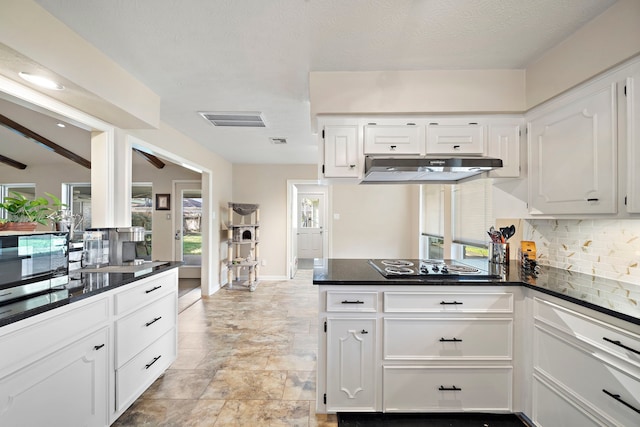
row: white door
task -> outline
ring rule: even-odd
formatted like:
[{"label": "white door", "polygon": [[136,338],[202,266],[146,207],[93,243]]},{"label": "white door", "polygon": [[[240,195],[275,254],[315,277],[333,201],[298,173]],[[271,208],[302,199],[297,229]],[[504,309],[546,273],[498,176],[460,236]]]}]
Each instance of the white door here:
[{"label": "white door", "polygon": [[297,248],[298,259],[304,259],[323,258],[323,253],[324,205],[325,202],[324,194],[320,193],[299,193],[298,198],[297,241],[298,250]]},{"label": "white door", "polygon": [[185,263],[180,268],[180,277],[191,278],[200,278],[202,259],[202,231],[201,227],[202,213],[202,193],[200,180],[191,182],[177,182],[174,187],[175,200],[174,205],[174,216],[175,259]]}]

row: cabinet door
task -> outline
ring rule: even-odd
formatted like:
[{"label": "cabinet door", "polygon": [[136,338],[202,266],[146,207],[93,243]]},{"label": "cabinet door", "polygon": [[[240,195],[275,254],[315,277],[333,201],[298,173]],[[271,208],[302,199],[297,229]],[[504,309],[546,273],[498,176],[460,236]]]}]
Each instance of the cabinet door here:
[{"label": "cabinet door", "polygon": [[615,83],[591,90],[581,98],[565,104],[537,118],[529,123],[529,207],[532,214],[595,214],[616,212],[616,140]]},{"label": "cabinet door", "polygon": [[60,350],[48,355],[39,361],[0,379],[0,425],[8,427],[70,426],[108,426],[107,413],[108,365],[108,329],[105,328]]},{"label": "cabinet door", "polygon": [[359,127],[356,125],[331,125],[325,127],[323,132],[324,136],[324,176],[328,178],[333,177],[358,178],[360,175],[363,154],[359,148]]},{"label": "cabinet door", "polygon": [[640,213],[640,70],[626,80],[627,124],[627,204],[627,211],[631,213]]},{"label": "cabinet door", "polygon": [[429,124],[427,128],[426,153],[428,154],[481,155],[484,153],[484,127],[480,125],[451,125]]},{"label": "cabinet door", "polygon": [[489,127],[488,156],[503,160],[503,167],[489,172],[489,177],[496,178],[519,177],[520,173],[520,126],[516,125],[493,125]]},{"label": "cabinet door", "polygon": [[328,318],[327,323],[327,411],[342,411],[346,410],[361,411],[376,411],[375,387],[376,383],[375,356],[376,319],[346,319]]},{"label": "cabinet door", "polygon": [[364,154],[420,154],[420,127],[413,125],[368,125],[364,127]]}]

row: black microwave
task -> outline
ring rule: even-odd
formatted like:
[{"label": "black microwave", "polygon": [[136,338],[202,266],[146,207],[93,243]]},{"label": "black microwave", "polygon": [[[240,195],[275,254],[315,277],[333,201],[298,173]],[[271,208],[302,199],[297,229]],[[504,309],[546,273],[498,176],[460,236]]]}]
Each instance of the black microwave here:
[{"label": "black microwave", "polygon": [[48,288],[66,284],[68,280],[68,233],[52,232],[48,233],[18,234],[10,234],[0,233],[0,291],[15,287],[39,283],[38,289],[42,289],[44,285]]}]

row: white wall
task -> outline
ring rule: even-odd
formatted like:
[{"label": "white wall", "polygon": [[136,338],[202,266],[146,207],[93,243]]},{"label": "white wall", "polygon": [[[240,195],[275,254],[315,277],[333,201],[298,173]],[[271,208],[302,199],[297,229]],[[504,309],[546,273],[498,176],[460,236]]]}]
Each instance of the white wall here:
[{"label": "white wall", "polygon": [[330,257],[335,258],[417,258],[419,251],[419,185],[333,185],[331,189],[331,206],[330,221],[331,238]]},{"label": "white wall", "polygon": [[540,59],[526,67],[526,96],[528,109],[554,96],[635,55],[640,53],[640,0],[619,0],[614,5],[559,44],[545,53]]},{"label": "white wall", "polygon": [[260,267],[259,277],[283,278],[287,277],[286,267],[287,257],[287,180],[317,180],[317,165],[269,165],[247,164],[233,164],[233,173],[233,202],[240,203],[256,203],[260,205],[260,258],[268,264]]}]

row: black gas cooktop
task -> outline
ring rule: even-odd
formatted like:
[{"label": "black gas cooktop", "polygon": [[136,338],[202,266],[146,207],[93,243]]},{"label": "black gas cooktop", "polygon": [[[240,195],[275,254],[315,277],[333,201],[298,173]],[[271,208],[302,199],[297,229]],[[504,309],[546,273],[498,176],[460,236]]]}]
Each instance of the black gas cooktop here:
[{"label": "black gas cooktop", "polygon": [[385,277],[391,279],[419,279],[423,280],[436,279],[461,280],[480,279],[491,279],[500,278],[499,274],[491,273],[477,263],[454,260],[448,260],[426,259],[422,260],[414,259],[369,259],[369,264]]}]

